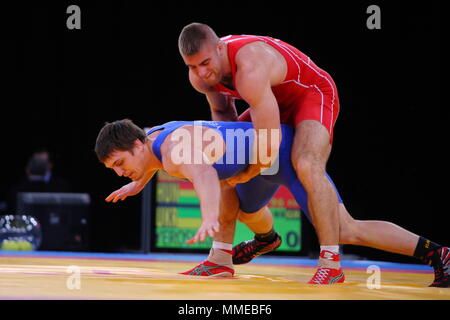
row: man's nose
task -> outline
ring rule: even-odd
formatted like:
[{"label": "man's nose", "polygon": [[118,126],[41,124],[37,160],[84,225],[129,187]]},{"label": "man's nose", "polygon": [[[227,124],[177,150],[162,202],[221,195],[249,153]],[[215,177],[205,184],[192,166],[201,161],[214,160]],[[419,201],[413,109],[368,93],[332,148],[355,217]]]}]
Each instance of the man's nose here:
[{"label": "man's nose", "polygon": [[124,171],[122,168],[115,167],[114,170],[115,171],[117,175],[121,177],[123,175]]},{"label": "man's nose", "polygon": [[209,73],[208,69],[205,67],[199,67],[199,76],[203,78],[204,77]]}]

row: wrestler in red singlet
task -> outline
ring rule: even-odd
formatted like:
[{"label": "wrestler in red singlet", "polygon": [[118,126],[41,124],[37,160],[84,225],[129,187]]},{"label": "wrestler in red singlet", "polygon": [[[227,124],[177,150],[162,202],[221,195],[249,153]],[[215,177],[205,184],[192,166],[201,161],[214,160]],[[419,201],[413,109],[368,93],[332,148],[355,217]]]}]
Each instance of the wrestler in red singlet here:
[{"label": "wrestler in red singlet", "polygon": [[[323,124],[327,129],[330,134],[330,141],[332,141],[333,133],[333,128],[339,112],[339,102],[337,90],[334,81],[328,73],[318,67],[310,58],[294,47],[280,40],[265,36],[247,35],[231,35],[220,38],[227,44],[229,62],[231,67],[234,89],[236,69],[235,56],[240,48],[249,43],[257,41],[261,41],[270,45],[283,55],[287,64],[287,73],[284,80],[281,84],[271,87],[279,106],[280,112],[280,122],[295,127],[303,120],[315,120]],[[242,99],[238,92],[219,83],[212,87],[221,93],[238,99]],[[251,121],[249,109],[239,116],[239,121]]]}]

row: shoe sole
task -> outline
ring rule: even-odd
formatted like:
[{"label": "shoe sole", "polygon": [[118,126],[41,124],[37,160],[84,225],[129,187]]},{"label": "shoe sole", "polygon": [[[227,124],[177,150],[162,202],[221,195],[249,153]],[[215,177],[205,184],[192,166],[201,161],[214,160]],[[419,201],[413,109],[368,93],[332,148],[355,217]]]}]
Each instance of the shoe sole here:
[{"label": "shoe sole", "polygon": [[181,273],[179,274],[184,275],[199,277],[233,277],[233,274],[230,272],[225,271],[216,274],[208,275],[193,275]]},{"label": "shoe sole", "polygon": [[323,283],[313,283],[307,282],[308,285],[314,285],[321,286],[326,285],[324,286],[329,285],[333,285],[344,284],[345,282],[345,278],[343,281],[339,282]]},{"label": "shoe sole", "polygon": [[233,274],[229,272],[223,272],[209,276],[210,277],[233,277]]},{"label": "shoe sole", "polygon": [[247,261],[243,262],[235,262],[233,259],[233,265],[237,265],[246,264],[250,262],[257,257],[268,253],[274,251],[280,247],[282,243],[281,237],[280,239],[280,244],[276,247],[270,250],[263,253],[260,253],[254,256]]},{"label": "shoe sole", "polygon": [[440,284],[438,285],[429,285],[429,287],[442,288],[450,288],[450,284],[446,285],[448,284],[444,285]]}]

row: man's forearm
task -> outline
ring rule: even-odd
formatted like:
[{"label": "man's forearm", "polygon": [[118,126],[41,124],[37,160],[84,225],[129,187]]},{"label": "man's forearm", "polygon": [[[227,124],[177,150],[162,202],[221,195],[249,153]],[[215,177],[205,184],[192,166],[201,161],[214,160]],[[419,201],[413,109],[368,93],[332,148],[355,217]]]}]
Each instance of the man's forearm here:
[{"label": "man's forearm", "polygon": [[279,129],[272,129],[270,130],[264,129],[260,130],[255,130],[255,135],[254,146],[252,152],[253,159],[250,164],[244,173],[250,177],[254,177],[260,174],[271,167],[277,159],[279,152],[281,141],[281,133]]},{"label": "man's forearm", "polygon": [[214,121],[238,121],[238,118],[237,113],[230,112],[228,111],[224,111],[212,110],[211,113],[211,119]]},{"label": "man's forearm", "polygon": [[238,116],[234,101],[232,98],[220,95],[220,98],[215,97],[207,96],[207,99],[211,109],[211,117],[213,121],[238,121]]},{"label": "man's forearm", "polygon": [[203,220],[210,218],[215,219],[219,218],[218,217],[220,205],[220,185],[216,170],[211,167],[210,169],[198,173],[192,180],[194,188],[200,201],[200,206]]},{"label": "man's forearm", "polygon": [[281,144],[282,135],[281,128],[277,128],[273,129],[256,129],[257,138],[256,140],[258,149],[254,148],[254,152],[258,152],[255,163],[254,165],[259,167],[263,171],[273,165],[278,157]]}]

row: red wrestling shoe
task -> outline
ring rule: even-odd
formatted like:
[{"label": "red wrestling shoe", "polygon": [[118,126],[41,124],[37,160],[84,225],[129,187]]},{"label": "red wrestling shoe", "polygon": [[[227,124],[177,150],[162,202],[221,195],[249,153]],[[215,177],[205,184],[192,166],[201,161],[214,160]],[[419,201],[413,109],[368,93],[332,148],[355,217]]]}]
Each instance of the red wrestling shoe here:
[{"label": "red wrestling shoe", "polygon": [[200,264],[192,269],[182,273],[181,274],[185,275],[204,276],[208,277],[213,276],[228,277],[232,277],[234,274],[234,269],[222,265],[218,265],[213,263],[206,260]]},{"label": "red wrestling shoe", "polygon": [[329,268],[319,267],[316,272],[312,279],[307,283],[310,284],[328,284],[343,283],[345,280],[345,276],[342,270],[342,268],[337,269],[333,269]]},{"label": "red wrestling shoe", "polygon": [[[318,284],[323,285],[341,283],[345,282],[345,276],[343,272],[342,268],[334,268],[319,265],[317,270],[313,277],[307,284]],[[340,255],[327,250],[322,250],[321,254],[319,259],[325,260],[325,265],[333,266],[332,264],[340,261]]]}]

